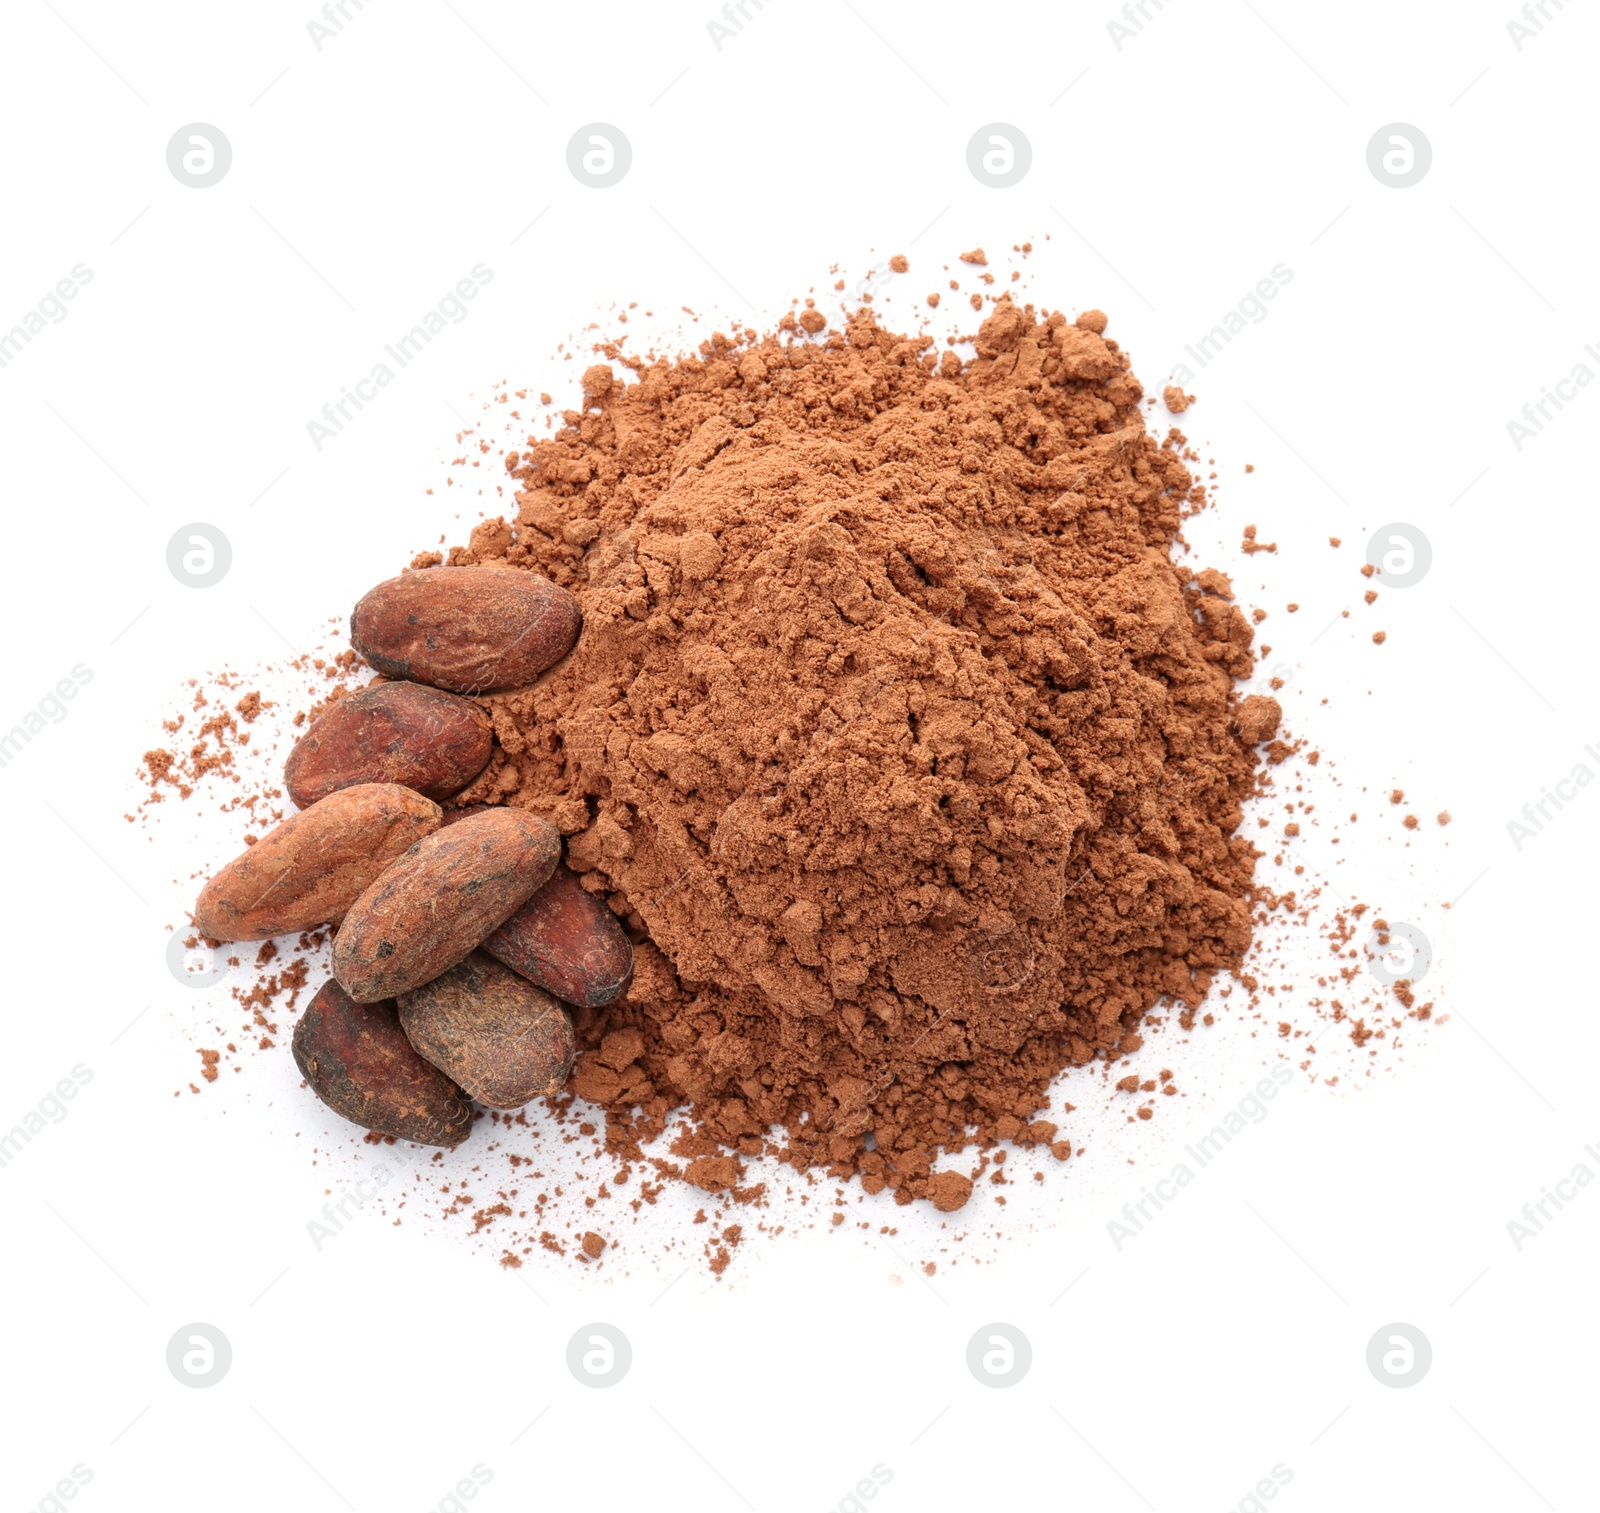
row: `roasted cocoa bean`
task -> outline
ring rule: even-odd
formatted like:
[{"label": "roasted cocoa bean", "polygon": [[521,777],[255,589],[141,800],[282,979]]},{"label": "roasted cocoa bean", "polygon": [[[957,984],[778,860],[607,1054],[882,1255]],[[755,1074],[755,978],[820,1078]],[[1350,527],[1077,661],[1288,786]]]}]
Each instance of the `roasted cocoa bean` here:
[{"label": "roasted cocoa bean", "polygon": [[418,988],[465,957],[527,900],[550,876],[560,856],[560,836],[548,823],[522,811],[497,806],[469,817],[425,839],[396,861],[351,905],[333,944],[332,970],[342,985],[358,1002],[373,1002]]},{"label": "roasted cocoa bean", "polygon": [[210,879],[201,892],[194,911],[195,927],[211,938],[226,941],[260,940],[340,921],[353,903],[392,862],[441,826],[440,806],[409,789],[395,784],[373,783],[344,788],[284,821]]},{"label": "roasted cocoa bean", "polygon": [[479,950],[398,1001],[400,1022],[416,1051],[481,1103],[497,1109],[519,1108],[534,1098],[558,1092],[565,1083],[577,1051],[574,1029],[560,1003],[551,995]]},{"label": "roasted cocoa bean", "polygon": [[633,947],[615,916],[602,900],[584,891],[577,875],[561,865],[548,882],[483,943],[483,949],[524,977],[571,1004],[595,1008],[620,998],[630,985],[633,968]]},{"label": "roasted cocoa bean", "polygon": [[408,572],[375,587],[356,605],[351,622],[352,645],[375,669],[391,677],[407,679],[466,694],[526,686],[570,651],[580,631],[581,615],[575,596],[536,573],[511,568],[438,567]]},{"label": "roasted cocoa bean", "polygon": [[472,1108],[459,1087],[416,1051],[402,1028],[396,1005],[389,1001],[366,1004],[354,1002],[335,981],[328,981],[314,997],[293,1032],[292,1051],[300,1071],[319,1098],[344,1119],[377,1133],[433,1146],[453,1147],[465,1141],[472,1129]]},{"label": "roasted cocoa bean", "polygon": [[306,808],[332,793],[359,783],[398,783],[438,802],[465,789],[488,763],[493,747],[492,723],[478,706],[451,693],[417,683],[397,682],[374,685],[347,695],[320,717],[294,747],[285,766],[285,784],[294,803]]}]

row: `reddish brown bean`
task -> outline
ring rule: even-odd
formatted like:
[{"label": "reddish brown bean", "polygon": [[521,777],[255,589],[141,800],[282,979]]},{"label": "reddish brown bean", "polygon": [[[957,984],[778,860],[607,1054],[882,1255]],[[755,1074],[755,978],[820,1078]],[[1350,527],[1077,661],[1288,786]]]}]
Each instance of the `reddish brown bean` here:
[{"label": "reddish brown bean", "polygon": [[398,1000],[400,1024],[419,1054],[486,1106],[499,1109],[519,1108],[538,1096],[552,1094],[563,1088],[578,1050],[573,1027],[557,999],[480,951],[475,951],[454,967]]},{"label": "reddish brown bean", "polygon": [[493,745],[492,724],[480,707],[455,695],[417,683],[396,682],[376,685],[348,694],[314,722],[292,751],[285,766],[285,785],[294,803],[305,808],[334,792],[362,782],[400,783],[437,802],[460,792],[480,774],[490,759]]},{"label": "reddish brown bean", "polygon": [[631,942],[606,904],[583,889],[577,875],[562,865],[544,886],[483,943],[483,949],[532,982],[572,1004],[595,1008],[613,1001],[625,993],[632,980],[633,954]]},{"label": "reddish brown bean", "polygon": [[475,948],[548,879],[560,856],[560,835],[546,822],[521,811],[499,806],[471,816],[426,838],[389,867],[351,906],[333,943],[332,972],[355,1001],[372,1002],[413,990],[445,971]]},{"label": "reddish brown bean", "polygon": [[407,788],[392,784],[362,784],[342,789],[281,823],[209,880],[193,910],[196,928],[215,940],[259,940],[338,922],[385,868],[440,825],[441,811],[436,804]]},{"label": "reddish brown bean", "polygon": [[294,1030],[292,1049],[297,1066],[317,1096],[344,1119],[377,1133],[433,1146],[453,1147],[465,1141],[472,1129],[472,1108],[459,1087],[417,1052],[403,1030],[395,1003],[356,1004],[334,980],[320,988]]},{"label": "reddish brown bean", "polygon": [[439,567],[404,573],[373,588],[356,606],[351,619],[351,644],[374,668],[383,673],[468,695],[528,685],[573,648],[582,622],[577,600],[567,590],[534,573],[511,568]]}]

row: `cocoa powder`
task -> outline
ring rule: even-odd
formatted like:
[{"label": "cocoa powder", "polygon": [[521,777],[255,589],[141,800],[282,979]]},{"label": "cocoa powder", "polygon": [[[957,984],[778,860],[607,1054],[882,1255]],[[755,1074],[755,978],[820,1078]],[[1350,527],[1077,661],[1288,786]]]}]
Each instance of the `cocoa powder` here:
[{"label": "cocoa powder", "polygon": [[[515,1113],[482,1112],[470,1166],[437,1151],[405,1194],[428,1214],[472,1216],[470,1231],[512,1267],[540,1251],[589,1259],[633,1225],[663,1259],[691,1235],[720,1275],[744,1231],[728,1209],[756,1203],[763,1235],[842,1221],[866,1188],[925,1198],[952,1242],[1015,1231],[1019,1178],[1081,1154],[1098,1132],[1180,1107],[1164,1032],[1238,1019],[1315,1083],[1391,1070],[1403,1022],[1447,1019],[1365,974],[1364,904],[1322,908],[1323,882],[1258,801],[1250,827],[1291,892],[1251,884],[1255,857],[1225,796],[1287,799],[1287,837],[1344,821],[1301,795],[1337,780],[1316,750],[1281,768],[1259,767],[1242,743],[1263,740],[1269,764],[1299,751],[1274,735],[1277,705],[1237,697],[1254,649],[1226,576],[1170,568],[1178,526],[1215,497],[1182,466],[1203,462],[1179,431],[1145,437],[1131,404],[1139,392],[1114,341],[1078,351],[1078,332],[1106,336],[1098,311],[1070,321],[1022,306],[1023,331],[985,329],[975,364],[918,337],[886,337],[864,313],[834,330],[810,299],[769,339],[715,336],[690,358],[634,360],[602,347],[579,411],[523,417],[524,390],[495,394],[513,451],[506,485],[476,474],[480,502],[514,492],[518,509],[481,525],[449,561],[530,569],[572,588],[588,621],[578,650],[532,689],[473,701],[495,720],[493,760],[444,820],[507,802],[550,818],[564,834],[582,887],[624,921],[639,963],[621,1000],[573,1013],[584,1054],[565,1095]],[[336,648],[271,669],[209,675],[146,761],[150,803],[202,791],[258,829],[284,818],[280,748],[367,678],[353,653]],[[1042,740],[1066,770],[1042,777],[1044,799],[1079,793],[1061,902],[1078,938],[1019,906],[986,935],[970,920],[883,918],[943,886],[993,905],[1003,868],[1029,879],[1032,849],[1008,798],[1024,774],[982,775],[984,733],[954,747],[909,685],[928,686],[918,637],[949,653],[965,686],[934,692],[1024,743],[1035,774]],[[254,986],[231,988],[264,1052],[327,970],[324,932],[252,951]],[[818,513],[844,524],[870,596],[913,617],[916,629],[849,619],[796,536]],[[829,1006],[818,1015],[766,995],[752,965],[711,982],[694,976],[695,950],[737,967],[735,930],[763,929],[779,965],[826,982]],[[906,853],[928,817],[880,805],[895,760],[902,778],[951,777],[986,806],[932,834],[933,859]],[[829,913],[809,849],[815,834],[845,845],[853,814],[871,827],[855,919]],[[944,976],[965,979],[968,1002],[939,1007],[894,949],[919,932],[953,948]],[[1055,601],[1088,625],[1089,676],[1071,684],[1039,661]],[[684,789],[672,771],[632,756],[661,732],[684,733],[713,774]],[[834,990],[823,941],[880,948],[857,996]],[[1168,629],[1166,589],[1142,595],[1125,578],[1142,553],[1169,571],[1187,626]],[[663,867],[676,819],[716,887],[681,900],[701,871]],[[1102,1066],[1057,1082],[1071,1143],[1037,1113],[1053,1072],[1092,1058]],[[777,746],[779,782],[734,788],[741,753]],[[1207,926],[1206,890],[1240,914],[1239,950]],[[597,604],[627,595],[604,654],[590,659]],[[1332,961],[1324,973],[1277,955],[1286,941],[1320,941]],[[456,437],[458,467],[492,450],[472,427]],[[909,771],[893,714],[933,759]],[[912,578],[871,533],[917,546]],[[858,654],[916,672],[861,681]],[[1039,1008],[1029,980],[1058,973],[1062,997]],[[773,468],[721,469],[753,441]],[[869,1133],[847,1138],[851,1075]],[[274,704],[242,689],[264,674],[306,688],[272,686]],[[1243,970],[1243,943],[1275,914],[1273,931]],[[824,781],[830,749],[851,757],[834,790]],[[656,930],[679,941],[677,963],[649,939]],[[805,1170],[775,1182],[771,1153]],[[746,832],[756,858],[716,844]],[[1040,1147],[1005,1165],[1006,1140]],[[685,519],[661,515],[692,485]],[[811,442],[832,448],[813,478]],[[745,792],[765,801],[750,828]],[[527,433],[556,424],[553,448]],[[598,754],[589,723],[607,717]]]},{"label": "cocoa powder", "polygon": [[[1200,494],[1177,450],[1146,433],[1139,384],[1098,311],[1071,319],[1001,298],[979,330],[973,362],[881,328],[867,309],[821,340],[802,338],[791,315],[774,334],[717,334],[684,359],[614,359],[584,373],[585,407],[556,435],[506,459],[519,487],[516,516],[485,521],[448,562],[530,568],[574,592],[585,626],[574,652],[531,687],[480,699],[495,724],[495,754],[459,802],[500,802],[535,811],[567,835],[569,863],[637,936],[636,981],[620,1002],[579,1013],[578,1094],[607,1104],[612,1148],[633,1156],[676,1106],[690,1104],[704,1150],[781,1156],[956,1209],[970,1184],[933,1166],[974,1139],[1050,1143],[1056,1128],[1033,1118],[1059,1070],[1134,1048],[1143,1016],[1165,998],[1191,1009],[1249,947],[1253,847],[1235,832],[1278,707],[1233,689],[1251,670],[1253,629],[1219,574],[1202,580],[1170,560],[1181,520]],[[622,1031],[638,1048],[622,1068],[602,1048]]]}]

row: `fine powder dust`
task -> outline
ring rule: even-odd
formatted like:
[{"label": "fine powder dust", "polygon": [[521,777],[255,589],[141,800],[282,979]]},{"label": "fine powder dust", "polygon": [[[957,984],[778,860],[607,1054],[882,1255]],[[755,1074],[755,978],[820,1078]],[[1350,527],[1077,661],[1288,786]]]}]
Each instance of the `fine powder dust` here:
[{"label": "fine powder dust", "polygon": [[694,1130],[672,1146],[690,1183],[740,1196],[744,1157],[764,1153],[953,1211],[969,1198],[969,1177],[934,1165],[973,1142],[1045,1143],[1071,1154],[1040,1112],[1061,1069],[1137,1050],[1143,1016],[1165,1000],[1188,1028],[1215,975],[1237,970],[1250,944],[1255,849],[1238,831],[1262,758],[1281,759],[1276,701],[1235,691],[1251,673],[1253,628],[1222,575],[1173,565],[1182,520],[1204,502],[1173,431],[1163,444],[1145,431],[1140,385],[1098,311],[1071,319],[1000,299],[982,325],[972,361],[881,328],[867,308],[830,333],[808,307],[771,334],[715,335],[689,357],[641,360],[606,347],[564,429],[505,459],[517,485],[515,516],[480,523],[467,547],[415,559],[540,571],[578,594],[585,622],[576,651],[531,688],[481,699],[497,734],[491,765],[455,803],[504,802],[545,816],[567,836],[569,862],[627,924],[637,943],[636,983],[621,1002],[574,1016],[584,1048],[571,1088],[607,1110],[607,1146],[629,1160],[686,1104]]}]

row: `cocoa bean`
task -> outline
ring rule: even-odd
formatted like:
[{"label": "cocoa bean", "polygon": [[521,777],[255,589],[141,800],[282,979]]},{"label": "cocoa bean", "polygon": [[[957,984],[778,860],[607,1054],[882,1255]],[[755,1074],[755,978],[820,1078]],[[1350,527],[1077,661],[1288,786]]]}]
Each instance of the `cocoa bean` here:
[{"label": "cocoa bean", "polygon": [[524,977],[567,1002],[584,1007],[599,1007],[621,997],[632,981],[633,946],[614,915],[602,900],[584,891],[577,875],[561,865],[548,882],[482,944],[484,950]]},{"label": "cocoa bean", "polygon": [[493,744],[492,725],[480,707],[453,694],[417,683],[398,682],[375,685],[349,694],[320,717],[294,747],[285,766],[285,785],[294,802],[304,808],[337,791],[359,783],[380,782],[402,784],[437,802],[465,789],[489,762]]},{"label": "cocoa bean", "polygon": [[381,1134],[433,1146],[454,1147],[465,1140],[472,1130],[472,1108],[459,1087],[415,1050],[403,1029],[394,1002],[356,1003],[331,979],[317,992],[293,1032],[292,1051],[298,1068],[318,1097],[345,1120]]},{"label": "cocoa bean", "polygon": [[374,587],[356,606],[351,619],[351,644],[375,669],[389,676],[426,683],[460,694],[526,686],[568,653],[576,642],[582,619],[573,594],[538,574],[511,568],[441,567],[409,572]]},{"label": "cocoa bean", "polygon": [[193,911],[196,928],[213,939],[227,941],[261,940],[337,922],[392,861],[440,827],[440,806],[407,788],[385,782],[345,787],[278,825],[206,882]]},{"label": "cocoa bean", "polygon": [[332,946],[333,975],[357,1002],[372,1002],[416,989],[461,960],[511,915],[549,878],[561,854],[559,834],[546,822],[516,809],[497,807],[473,815],[424,839],[391,865],[351,905]]},{"label": "cocoa bean", "polygon": [[420,988],[399,997],[399,1022],[418,1053],[480,1102],[496,1109],[517,1109],[536,1097],[558,1092],[565,1083],[577,1051],[573,1026],[556,998],[479,950]]}]

